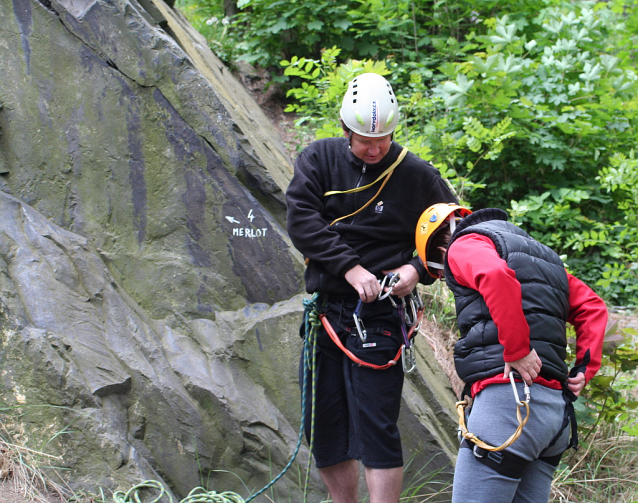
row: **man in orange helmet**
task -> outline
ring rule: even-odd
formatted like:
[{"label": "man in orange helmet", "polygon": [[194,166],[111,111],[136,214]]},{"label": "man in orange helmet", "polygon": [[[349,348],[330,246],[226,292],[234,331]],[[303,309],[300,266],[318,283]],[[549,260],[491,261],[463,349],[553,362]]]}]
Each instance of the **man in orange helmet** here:
[{"label": "man in orange helmet", "polygon": [[[566,271],[559,256],[508,220],[506,212],[492,207],[472,212],[457,205],[437,205],[427,209],[420,218],[416,233],[417,252],[431,276],[444,279],[454,295],[460,336],[454,351],[455,366],[458,374],[466,384],[465,392],[474,398],[466,429],[464,415],[460,415],[463,438],[454,474],[453,503],[548,503],[553,474],[563,452],[577,442],[572,402],[599,369],[607,318],[606,305],[589,287]],[[576,331],[576,365],[569,371],[565,361],[567,349],[566,323],[571,323]],[[527,402],[521,402],[519,397],[534,384]],[[527,418],[517,415],[521,405],[527,406]]]}]

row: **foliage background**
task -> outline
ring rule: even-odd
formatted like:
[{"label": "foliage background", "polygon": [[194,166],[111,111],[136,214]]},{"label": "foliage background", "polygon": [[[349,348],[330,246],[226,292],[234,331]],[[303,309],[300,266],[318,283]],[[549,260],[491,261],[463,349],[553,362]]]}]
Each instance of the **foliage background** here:
[{"label": "foliage background", "polygon": [[638,0],[614,0],[607,2],[546,0],[470,2],[466,1],[314,0],[310,1],[240,0],[233,4],[219,0],[179,0],[177,4],[207,39],[212,49],[232,67],[242,61],[264,68],[289,92],[288,112],[296,112],[297,124],[307,140],[340,134],[337,120],[340,101],[348,81],[360,71],[383,73],[392,83],[401,105],[402,120],[395,139],[434,164],[453,185],[463,201],[474,209],[493,205],[508,209],[513,221],[562,255],[567,266],[613,305],[638,306],[638,224],[634,209],[638,203],[638,163],[635,150],[638,140],[638,73],[635,62],[638,45]]}]

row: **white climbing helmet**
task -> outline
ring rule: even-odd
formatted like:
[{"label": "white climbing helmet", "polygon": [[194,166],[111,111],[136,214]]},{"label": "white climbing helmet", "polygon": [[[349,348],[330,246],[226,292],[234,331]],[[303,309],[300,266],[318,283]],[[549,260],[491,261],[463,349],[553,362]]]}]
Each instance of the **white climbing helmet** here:
[{"label": "white climbing helmet", "polygon": [[355,133],[368,137],[379,137],[391,134],[397,126],[399,114],[397,100],[388,81],[380,75],[373,73],[364,73],[350,81],[342,102],[340,113],[341,118],[346,126]]}]

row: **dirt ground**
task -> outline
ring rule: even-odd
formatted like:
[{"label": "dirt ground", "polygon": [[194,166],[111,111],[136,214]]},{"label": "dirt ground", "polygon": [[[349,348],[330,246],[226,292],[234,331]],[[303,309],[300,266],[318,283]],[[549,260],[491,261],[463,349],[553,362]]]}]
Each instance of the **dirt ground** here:
[{"label": "dirt ground", "polygon": [[30,497],[24,493],[21,489],[17,487],[14,480],[5,480],[0,483],[0,503],[62,503],[59,497],[52,495],[45,495],[43,499]]}]

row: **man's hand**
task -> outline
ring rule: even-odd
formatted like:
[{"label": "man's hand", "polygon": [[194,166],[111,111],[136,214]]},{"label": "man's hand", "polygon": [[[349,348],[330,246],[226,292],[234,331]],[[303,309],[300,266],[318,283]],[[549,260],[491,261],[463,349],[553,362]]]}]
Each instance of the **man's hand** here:
[{"label": "man's hand", "polygon": [[585,373],[579,372],[574,378],[567,378],[568,388],[574,395],[578,396],[584,387],[586,383],[585,378]]},{"label": "man's hand", "polygon": [[419,276],[415,267],[409,264],[404,265],[395,269],[387,271],[383,271],[383,274],[394,273],[399,273],[401,279],[393,286],[392,294],[400,298],[410,294],[416,286],[419,280]]},{"label": "man's hand", "polygon": [[376,276],[371,273],[361,265],[357,265],[345,273],[345,279],[358,293],[362,301],[367,303],[372,302],[377,298],[381,290],[381,288]]},{"label": "man's hand", "polygon": [[509,374],[512,370],[516,370],[520,374],[522,378],[528,385],[532,385],[534,380],[538,375],[542,366],[542,362],[533,348],[528,355],[518,360],[510,362],[505,362],[504,378],[509,378]]}]

